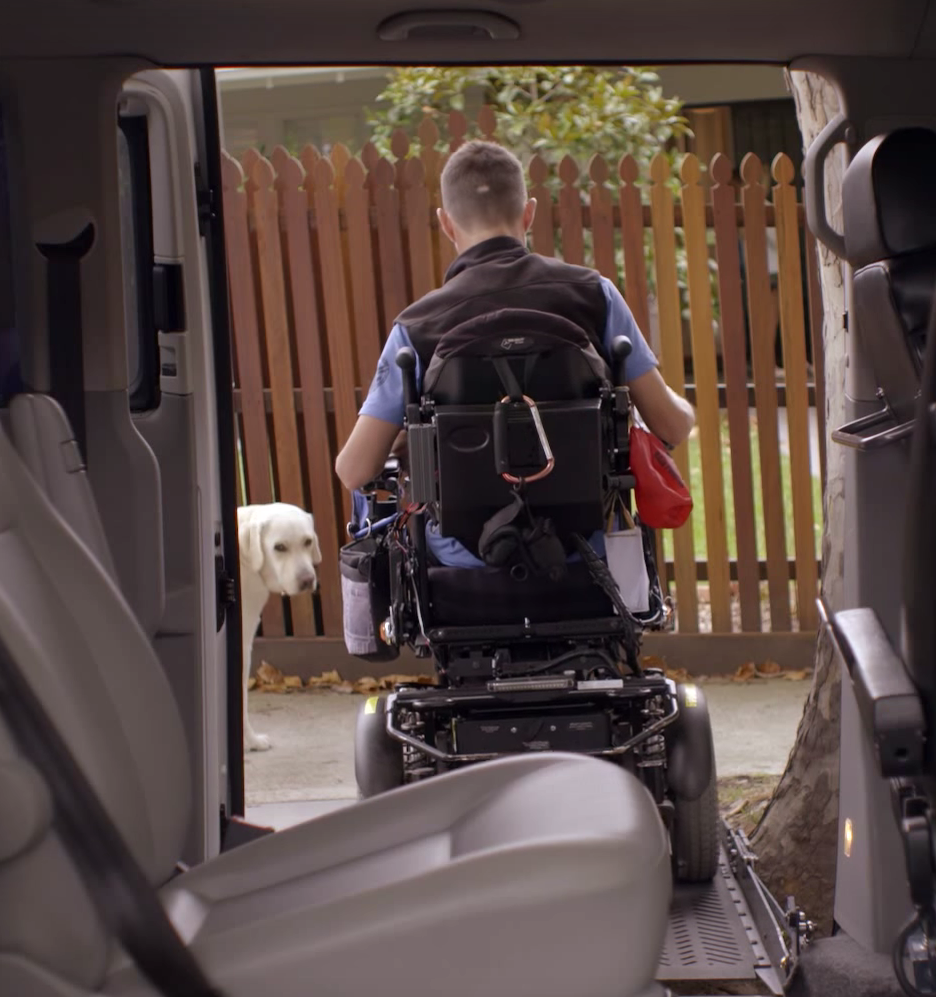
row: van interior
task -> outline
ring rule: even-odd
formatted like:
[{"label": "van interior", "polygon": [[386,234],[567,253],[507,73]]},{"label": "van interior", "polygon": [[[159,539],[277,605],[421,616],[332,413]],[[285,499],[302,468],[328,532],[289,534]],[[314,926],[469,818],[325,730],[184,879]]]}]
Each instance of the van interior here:
[{"label": "van interior", "polygon": [[[876,995],[936,993],[936,883],[932,816],[936,671],[936,333],[936,189],[924,164],[936,153],[936,4],[931,0],[792,0],[780,6],[664,0],[648,5],[597,0],[496,0],[481,9],[443,0],[426,9],[362,0],[347,8],[314,0],[39,0],[4,12],[0,43],[0,916],[0,994],[16,997],[207,995],[517,994],[595,997],[730,994]],[[806,219],[816,239],[847,264],[847,425],[833,428],[831,446],[846,447],[844,598],[822,609],[843,666],[840,816],[834,934],[810,941],[808,913],[765,891],[745,838],[725,830],[718,876],[704,887],[673,887],[662,824],[642,791],[612,764],[562,753],[525,753],[406,787],[242,844],[229,832],[231,818],[245,814],[231,327],[225,248],[216,68],[228,66],[483,65],[759,63],[817,72],[835,84],[842,110],[805,154]],[[848,158],[840,232],[829,221],[823,165],[841,147]]]}]

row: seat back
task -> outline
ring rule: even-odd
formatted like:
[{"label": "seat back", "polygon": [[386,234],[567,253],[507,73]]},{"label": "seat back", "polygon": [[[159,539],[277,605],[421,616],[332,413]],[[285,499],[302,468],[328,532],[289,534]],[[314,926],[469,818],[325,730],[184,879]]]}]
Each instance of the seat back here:
[{"label": "seat back", "polygon": [[[511,502],[512,486],[498,471],[495,456],[495,409],[512,388],[511,377],[524,396],[535,402],[555,465],[551,473],[525,486],[533,514],[551,518],[561,536],[577,532],[587,535],[602,527],[610,463],[608,404],[611,378],[609,370],[582,329],[561,316],[525,309],[503,309],[462,323],[442,337],[424,378],[424,397],[432,401],[436,429],[438,472],[438,524],[441,535],[455,538],[474,552],[486,521]],[[515,476],[533,477],[547,462],[530,410],[523,404],[505,407],[510,468]]]},{"label": "seat back", "polygon": [[843,222],[846,257],[854,270],[853,289],[855,306],[860,318],[862,343],[883,396],[899,423],[912,418],[919,385],[929,315],[936,279],[936,191],[932,183],[930,166],[936,153],[936,132],[925,128],[906,128],[876,137],[862,147],[847,168],[843,181]]},{"label": "seat back", "polygon": [[12,443],[38,485],[74,533],[88,548],[116,582],[118,577],[88,478],[82,453],[63,409],[51,396],[37,394],[19,394],[11,400],[9,408],[9,432]]},{"label": "seat back", "polygon": [[[169,879],[181,852],[190,816],[190,759],[174,697],[150,643],[106,570],[53,506],[13,446],[6,432],[0,427],[0,638],[24,673],[142,868],[155,885]],[[0,704],[0,909],[11,915],[0,918],[0,953],[21,955],[80,987],[95,990],[104,978],[113,946],[55,832],[44,787],[18,753],[3,716]]]},{"label": "seat back", "polygon": [[[912,678],[922,695],[929,731],[936,731],[936,614],[932,611],[936,598],[936,305],[931,314],[921,393],[911,450],[904,564],[903,605],[901,615],[902,656]],[[929,775],[936,778],[936,744],[931,732],[928,744]]]}]

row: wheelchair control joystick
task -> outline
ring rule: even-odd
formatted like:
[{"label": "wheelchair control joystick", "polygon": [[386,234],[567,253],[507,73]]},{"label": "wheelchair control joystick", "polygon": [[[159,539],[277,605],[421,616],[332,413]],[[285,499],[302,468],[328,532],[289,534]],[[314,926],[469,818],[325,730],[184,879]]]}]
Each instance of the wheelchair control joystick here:
[{"label": "wheelchair control joystick", "polygon": [[612,370],[615,386],[621,386],[625,383],[626,367],[626,361],[632,352],[633,346],[629,336],[617,336],[611,343],[612,365]]},{"label": "wheelchair control joystick", "polygon": [[418,404],[416,380],[416,366],[417,360],[415,352],[411,347],[402,347],[396,354],[396,363],[403,373],[403,379],[406,405]]}]

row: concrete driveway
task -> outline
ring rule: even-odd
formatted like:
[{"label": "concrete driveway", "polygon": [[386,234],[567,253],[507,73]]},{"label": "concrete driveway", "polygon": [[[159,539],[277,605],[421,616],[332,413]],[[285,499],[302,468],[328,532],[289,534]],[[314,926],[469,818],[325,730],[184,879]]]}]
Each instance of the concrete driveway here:
[{"label": "concrete driveway", "polygon": [[[250,692],[250,712],[255,729],[270,736],[274,746],[269,752],[249,754],[245,760],[249,819],[279,827],[352,803],[356,798],[353,764],[353,737],[355,716],[362,697],[328,691],[310,691],[282,694]],[[740,683],[711,680],[705,684],[715,736],[717,770],[720,778],[748,775],[781,775],[795,736],[811,680],[789,681],[773,678]]]}]

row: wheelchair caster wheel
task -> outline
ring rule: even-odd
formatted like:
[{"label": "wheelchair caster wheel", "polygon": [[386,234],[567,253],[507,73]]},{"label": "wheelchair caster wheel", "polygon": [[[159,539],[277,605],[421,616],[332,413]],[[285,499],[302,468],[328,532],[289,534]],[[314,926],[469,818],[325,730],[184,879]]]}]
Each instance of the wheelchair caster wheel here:
[{"label": "wheelchair caster wheel", "polygon": [[372,697],[367,699],[358,712],[355,731],[355,748],[354,765],[360,800],[372,797],[403,785],[404,778],[402,746],[386,734],[386,700],[382,697]]}]

